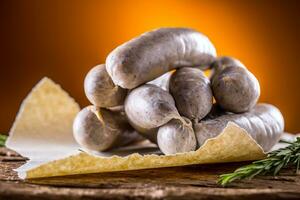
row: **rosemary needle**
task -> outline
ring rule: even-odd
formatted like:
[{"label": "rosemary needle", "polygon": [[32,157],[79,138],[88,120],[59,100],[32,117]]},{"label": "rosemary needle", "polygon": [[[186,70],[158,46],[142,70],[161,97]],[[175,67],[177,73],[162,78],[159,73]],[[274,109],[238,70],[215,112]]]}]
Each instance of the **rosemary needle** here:
[{"label": "rosemary needle", "polygon": [[0,134],[0,147],[3,147],[5,144],[5,142],[7,138],[7,136]]},{"label": "rosemary needle", "polygon": [[284,142],[289,144],[289,146],[270,152],[265,159],[252,162],[253,163],[236,169],[233,173],[224,174],[219,177],[218,183],[224,186],[236,180],[245,179],[250,179],[257,175],[271,174],[275,176],[281,169],[290,166],[296,166],[296,173],[298,173],[300,165],[300,137],[297,137],[295,142]]}]

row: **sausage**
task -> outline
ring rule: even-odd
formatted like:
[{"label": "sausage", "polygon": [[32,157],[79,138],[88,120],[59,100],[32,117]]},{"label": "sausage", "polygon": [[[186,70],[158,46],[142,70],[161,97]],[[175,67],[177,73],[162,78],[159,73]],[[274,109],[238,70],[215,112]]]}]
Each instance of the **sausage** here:
[{"label": "sausage", "polygon": [[165,124],[169,121],[174,118],[181,118],[176,108],[174,99],[168,92],[159,87],[155,85],[150,84],[146,84],[132,90],[128,95],[125,100],[125,112],[129,122],[138,132],[142,134],[151,141],[155,143],[157,142],[156,133],[157,135],[157,130],[160,126]]},{"label": "sausage", "polygon": [[193,151],[197,148],[197,143],[194,131],[192,127],[192,124],[190,120],[186,118],[183,119],[185,120],[173,119],[169,121],[169,122],[164,125],[163,125],[158,129],[157,138],[157,142],[160,149],[166,155],[186,152]]},{"label": "sausage", "polygon": [[128,120],[133,127],[140,133],[151,141],[157,144],[162,152],[165,154],[171,154],[195,150],[197,144],[191,121],[189,119],[181,117],[176,108],[174,99],[168,92],[155,85],[150,84],[146,84],[137,88],[136,88],[129,93],[125,101],[125,110]]},{"label": "sausage", "polygon": [[212,107],[213,103],[213,97],[210,82],[209,80],[200,69],[194,68],[185,67],[179,69],[171,76],[169,90],[175,100],[176,106],[180,114],[188,118],[193,121],[198,121],[205,117],[210,111]]},{"label": "sausage", "polygon": [[201,122],[195,123],[193,125],[197,140],[200,146],[208,139],[218,136],[223,130],[229,122],[233,122],[242,128],[244,128],[249,134],[264,150],[264,151],[268,151],[278,142],[280,137],[283,132],[284,128],[284,120],[282,115],[278,109],[274,106],[269,104],[257,104],[253,109],[247,112],[242,114],[226,113],[226,112],[219,116],[213,119],[202,120]]},{"label": "sausage", "polygon": [[130,143],[136,141],[140,141],[141,137],[128,123],[126,119],[125,115],[120,112],[115,112],[102,108],[98,108],[94,106],[88,106],[81,110],[77,115],[73,123],[73,134],[75,139],[79,145],[85,149],[96,151],[104,151],[113,148],[122,146]]},{"label": "sausage", "polygon": [[240,113],[248,111],[255,106],[257,102],[260,95],[260,88],[259,83],[255,76],[249,71],[245,68],[243,64],[233,58],[225,57],[220,57],[217,61],[213,66],[214,70],[212,77],[212,87],[213,93],[217,103],[224,109],[228,111],[236,113]]},{"label": "sausage", "polygon": [[121,45],[112,51],[108,56],[106,60],[106,68],[114,83],[123,88],[132,89],[142,84],[152,80],[173,69],[186,66],[191,67],[198,67],[205,69],[210,66],[215,59],[216,51],[213,45],[206,36],[192,29],[184,28],[160,28],[143,34]]},{"label": "sausage", "polygon": [[114,84],[107,72],[104,64],[101,64],[96,66],[89,71],[85,78],[84,83],[84,90],[87,97],[92,104],[99,107],[113,107],[123,105],[127,92],[128,91]]}]

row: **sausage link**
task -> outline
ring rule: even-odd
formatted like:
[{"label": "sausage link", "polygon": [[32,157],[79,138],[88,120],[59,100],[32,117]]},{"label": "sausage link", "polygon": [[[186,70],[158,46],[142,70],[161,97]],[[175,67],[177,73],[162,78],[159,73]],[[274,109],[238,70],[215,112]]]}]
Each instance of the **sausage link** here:
[{"label": "sausage link", "polygon": [[274,106],[269,104],[257,104],[253,109],[248,112],[241,114],[225,113],[213,119],[204,120],[198,123],[193,124],[197,140],[200,146],[208,139],[218,136],[223,130],[229,122],[233,122],[242,128],[244,128],[249,134],[265,151],[269,151],[278,141],[284,129],[284,120],[282,115],[278,109]]},{"label": "sausage link", "polygon": [[204,69],[210,66],[215,59],[216,51],[213,45],[206,36],[194,30],[186,28],[160,28],[143,34],[121,45],[112,51],[108,56],[106,60],[106,69],[115,84],[124,88],[131,89],[156,78],[172,69],[185,66],[190,67],[199,67]]}]

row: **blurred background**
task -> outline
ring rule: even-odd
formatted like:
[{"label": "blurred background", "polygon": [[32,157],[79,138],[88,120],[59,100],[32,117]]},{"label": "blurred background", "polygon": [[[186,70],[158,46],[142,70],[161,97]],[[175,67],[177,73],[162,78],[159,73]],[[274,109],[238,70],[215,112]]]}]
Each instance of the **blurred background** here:
[{"label": "blurred background", "polygon": [[89,104],[83,92],[83,81],[86,74],[91,67],[104,62],[108,53],[118,45],[144,32],[158,27],[175,26],[181,26],[195,28],[208,36],[216,46],[219,55],[229,55],[237,57],[253,72],[260,81],[262,89],[261,102],[269,102],[280,108],[286,120],[286,130],[293,133],[300,132],[300,123],[299,118],[300,108],[298,104],[300,100],[300,5],[297,1],[287,1],[235,0],[222,1],[212,0],[208,1],[194,0],[153,0],[149,1],[135,0],[112,0],[108,1],[92,0],[4,0],[0,2],[0,89],[1,93],[0,132],[7,133],[13,122],[21,102],[31,89],[42,77],[47,76],[63,86],[63,88],[83,106]]}]

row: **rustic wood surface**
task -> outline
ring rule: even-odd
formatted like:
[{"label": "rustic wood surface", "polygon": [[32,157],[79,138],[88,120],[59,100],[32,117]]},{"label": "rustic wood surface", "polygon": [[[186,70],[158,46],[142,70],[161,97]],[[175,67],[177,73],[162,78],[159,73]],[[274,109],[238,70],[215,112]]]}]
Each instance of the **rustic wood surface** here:
[{"label": "rustic wood surface", "polygon": [[262,176],[249,181],[246,180],[233,183],[228,187],[224,188],[215,183],[219,174],[231,172],[236,168],[247,163],[239,163],[208,165],[196,165],[184,167],[179,167],[122,172],[68,176],[28,180],[24,181],[19,179],[13,169],[23,164],[26,160],[17,154],[4,148],[0,148],[0,199],[82,199],[220,199],[224,200],[229,199],[300,199],[300,176],[296,176],[291,169],[284,170],[280,175],[275,177],[269,176]]}]

